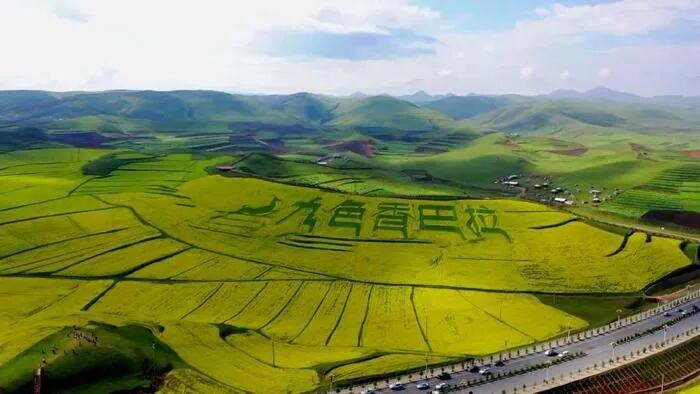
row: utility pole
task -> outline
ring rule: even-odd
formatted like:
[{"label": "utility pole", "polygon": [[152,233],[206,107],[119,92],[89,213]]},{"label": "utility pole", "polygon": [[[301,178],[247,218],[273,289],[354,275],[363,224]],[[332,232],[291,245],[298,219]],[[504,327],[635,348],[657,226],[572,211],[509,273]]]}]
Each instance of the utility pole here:
[{"label": "utility pole", "polygon": [[620,325],[621,315],[622,311],[621,309],[617,309],[617,311],[616,311],[618,316],[617,323],[617,327],[621,326]]},{"label": "utility pole", "polygon": [[615,342],[613,342],[611,343],[612,353],[612,358],[614,361],[615,357],[615,349],[616,345]]},{"label": "utility pole", "polygon": [[667,337],[668,325],[664,325],[663,327],[664,337],[664,345],[666,345],[667,341]]},{"label": "utility pole", "polygon": [[662,380],[661,378],[661,388],[660,392],[663,394],[664,390],[664,386],[665,380],[664,382],[665,376],[663,372],[661,375]]},{"label": "utility pole", "polygon": [[271,342],[272,350],[272,363],[273,367],[276,367],[275,347],[275,342],[274,337]]}]

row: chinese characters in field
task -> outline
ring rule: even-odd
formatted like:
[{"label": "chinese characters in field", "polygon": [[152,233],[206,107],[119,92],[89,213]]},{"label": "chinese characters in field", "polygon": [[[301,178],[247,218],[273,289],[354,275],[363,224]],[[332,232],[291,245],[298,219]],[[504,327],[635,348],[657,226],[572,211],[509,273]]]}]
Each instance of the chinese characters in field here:
[{"label": "chinese characters in field", "polygon": [[[463,208],[458,204],[447,202],[416,203],[412,202],[387,202],[369,203],[349,198],[333,206],[325,207],[321,196],[308,200],[297,201],[280,210],[280,218],[273,223],[281,224],[293,219],[298,221],[306,233],[313,233],[319,221],[324,218],[328,227],[346,229],[349,234],[357,238],[362,232],[364,225],[376,232],[380,230],[395,233],[403,239],[415,237],[411,232],[439,232],[455,234],[462,239],[482,239],[490,235],[502,237],[510,242],[510,237],[506,231],[499,226],[499,217],[495,210],[482,205]],[[257,208],[246,206],[232,213],[244,215],[259,216],[259,212],[271,213],[269,206]],[[274,203],[276,208],[279,201],[276,197],[270,205]]]}]

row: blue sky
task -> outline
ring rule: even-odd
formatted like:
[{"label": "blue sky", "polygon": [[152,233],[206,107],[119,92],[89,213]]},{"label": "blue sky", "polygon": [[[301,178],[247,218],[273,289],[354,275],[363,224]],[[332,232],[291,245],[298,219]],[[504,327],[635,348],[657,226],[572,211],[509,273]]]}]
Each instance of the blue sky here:
[{"label": "blue sky", "polygon": [[0,89],[30,88],[56,90],[147,89],[212,89],[242,92],[281,93],[304,91],[344,95],[355,92],[404,94],[420,90],[436,93],[509,93],[538,94],[561,88],[584,90],[600,85],[645,95],[669,94],[700,95],[700,0],[607,0],[603,1],[489,0],[297,0],[293,1],[170,0],[0,0],[0,44],[6,61],[0,62]]},{"label": "blue sky", "polygon": [[[553,4],[553,1],[535,0],[489,0],[485,1],[473,0],[411,0],[411,4],[427,7],[438,11],[446,22],[462,30],[472,30],[497,31],[513,27],[517,21],[534,16],[533,10],[540,7],[546,7]],[[610,1],[569,0],[559,2],[569,6],[602,4]]]}]

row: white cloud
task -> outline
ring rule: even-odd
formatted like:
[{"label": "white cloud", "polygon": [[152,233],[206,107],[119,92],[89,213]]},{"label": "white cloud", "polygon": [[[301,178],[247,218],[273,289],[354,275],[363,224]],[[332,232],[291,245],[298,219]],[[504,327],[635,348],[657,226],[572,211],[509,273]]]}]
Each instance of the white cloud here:
[{"label": "white cloud", "polygon": [[[344,94],[356,91],[400,93],[412,81],[411,90],[423,89],[431,92],[536,93],[554,90],[565,82],[568,88],[585,89],[602,83],[597,73],[603,66],[609,70],[604,83],[613,88],[648,94],[663,93],[700,94],[697,69],[700,62],[700,42],[692,37],[678,43],[656,42],[646,33],[672,28],[679,18],[696,25],[686,16],[700,11],[700,0],[619,0],[591,6],[555,5],[521,15],[525,18],[508,29],[493,31],[468,31],[470,23],[456,23],[428,7],[411,6],[410,0],[297,0],[289,3],[276,0],[201,0],[194,2],[163,0],[0,0],[0,43],[5,61],[0,62],[0,86],[4,88],[34,88],[59,90],[128,88],[163,89],[189,88],[284,93],[302,90]],[[322,31],[330,34],[365,33],[389,35],[396,31],[437,38],[429,44],[436,51],[392,60],[359,58],[354,60],[264,56],[253,50],[256,34],[274,30]],[[435,78],[443,70],[454,70],[449,78]],[[453,30],[440,30],[445,23],[458,27]]]},{"label": "white cloud", "polygon": [[449,69],[440,69],[437,74],[442,77],[447,77],[453,75],[453,71]]},{"label": "white cloud", "polygon": [[571,73],[567,70],[568,71],[564,71],[559,74],[561,80],[564,81],[568,81],[571,77]]},{"label": "white cloud", "polygon": [[548,16],[552,13],[551,12],[549,9],[541,7],[539,7],[534,10],[534,12],[535,14],[541,16]]},{"label": "white cloud", "polygon": [[602,79],[606,79],[610,77],[611,73],[610,69],[606,67],[599,69],[598,72],[596,74],[598,78]]},{"label": "white cloud", "polygon": [[520,75],[521,79],[526,80],[531,80],[533,76],[534,70],[533,68],[529,66],[525,66],[520,69]]}]

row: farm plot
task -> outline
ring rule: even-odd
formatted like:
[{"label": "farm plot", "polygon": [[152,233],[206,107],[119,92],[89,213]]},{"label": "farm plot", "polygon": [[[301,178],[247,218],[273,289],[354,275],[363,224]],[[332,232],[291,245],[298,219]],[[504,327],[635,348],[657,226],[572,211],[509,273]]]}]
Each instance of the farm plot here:
[{"label": "farm plot", "polygon": [[95,303],[89,310],[93,312],[118,315],[136,319],[159,321],[179,320],[205,302],[216,290],[219,285],[215,283],[194,283],[173,285],[169,284],[160,284],[137,282],[120,282]]},{"label": "farm plot", "polygon": [[74,276],[108,276],[122,274],[137,270],[142,266],[146,266],[152,263],[178,254],[182,251],[188,248],[188,246],[166,238],[160,238],[136,244],[101,255],[54,272],[55,275]]},{"label": "farm plot", "polygon": [[700,166],[694,165],[683,165],[670,168],[661,172],[647,183],[626,191],[608,203],[603,204],[602,209],[631,216],[640,217],[649,211],[658,210],[689,211],[696,211],[700,209]]},{"label": "farm plot", "polygon": [[214,326],[179,323],[167,325],[160,337],[177,352],[183,360],[198,370],[207,371],[208,375],[235,390],[254,392],[305,392],[313,390],[320,383],[318,374],[310,369],[291,369],[274,367],[263,362],[228,344],[220,338],[218,330]]},{"label": "farm plot", "polygon": [[[361,334],[361,345],[366,347],[409,350],[417,350],[428,351],[429,347],[413,307],[412,295],[413,289],[409,287],[398,287],[374,286],[372,290],[367,311]],[[390,331],[393,335],[386,335]]]},{"label": "farm plot", "polygon": [[126,192],[141,192],[159,194],[176,194],[178,187],[186,181],[206,174],[203,168],[214,163],[214,159],[197,161],[188,154],[174,154],[157,158],[150,161],[140,161],[126,164],[111,172],[108,176],[94,178],[83,184],[75,191],[75,195],[86,194],[106,194]]},{"label": "farm plot", "polygon": [[[292,344],[276,340],[273,345],[272,340],[255,332],[249,331],[244,333],[230,335],[224,339],[234,347],[246,353],[254,356],[267,364],[287,368],[308,368],[317,369],[330,364],[347,363],[351,360],[358,361],[372,356],[376,353],[370,349],[354,347],[341,348],[341,347],[328,348],[324,346],[312,346]],[[273,361],[271,349],[274,345],[275,356]]]},{"label": "farm plot", "polygon": [[318,309],[330,290],[330,284],[325,282],[304,282],[299,290],[285,308],[275,318],[261,329],[266,335],[285,340],[291,341],[298,337],[310,323]]},{"label": "farm plot", "polygon": [[226,323],[236,326],[254,329],[258,329],[265,326],[270,323],[279,315],[283,312],[286,307],[296,296],[302,286],[302,282],[298,281],[285,281],[283,282],[267,282],[264,289],[249,303],[233,317],[226,321]]},{"label": "farm plot", "polygon": [[329,290],[321,304],[311,320],[301,333],[292,341],[297,344],[323,346],[327,345],[333,333],[340,321],[341,316],[348,302],[353,285],[346,282],[336,281],[330,285]]},{"label": "farm plot", "polygon": [[101,151],[84,149],[37,149],[39,150],[22,151],[0,154],[0,210],[4,210],[17,207],[26,206],[48,200],[64,197],[88,178],[82,175],[80,168],[89,160],[98,156]]},{"label": "farm plot", "polygon": [[151,227],[144,226],[126,209],[111,209],[92,212],[73,214],[62,216],[43,218],[0,226],[0,236],[7,244],[3,243],[4,248],[0,249],[0,270],[3,274],[27,272],[36,273],[50,273],[87,260],[91,258],[130,246],[160,236],[159,232]]},{"label": "farm plot", "polygon": [[247,279],[255,278],[269,268],[263,265],[229,257],[199,249],[193,248],[145,267],[131,274],[130,277],[139,278],[182,280],[214,280]]}]

